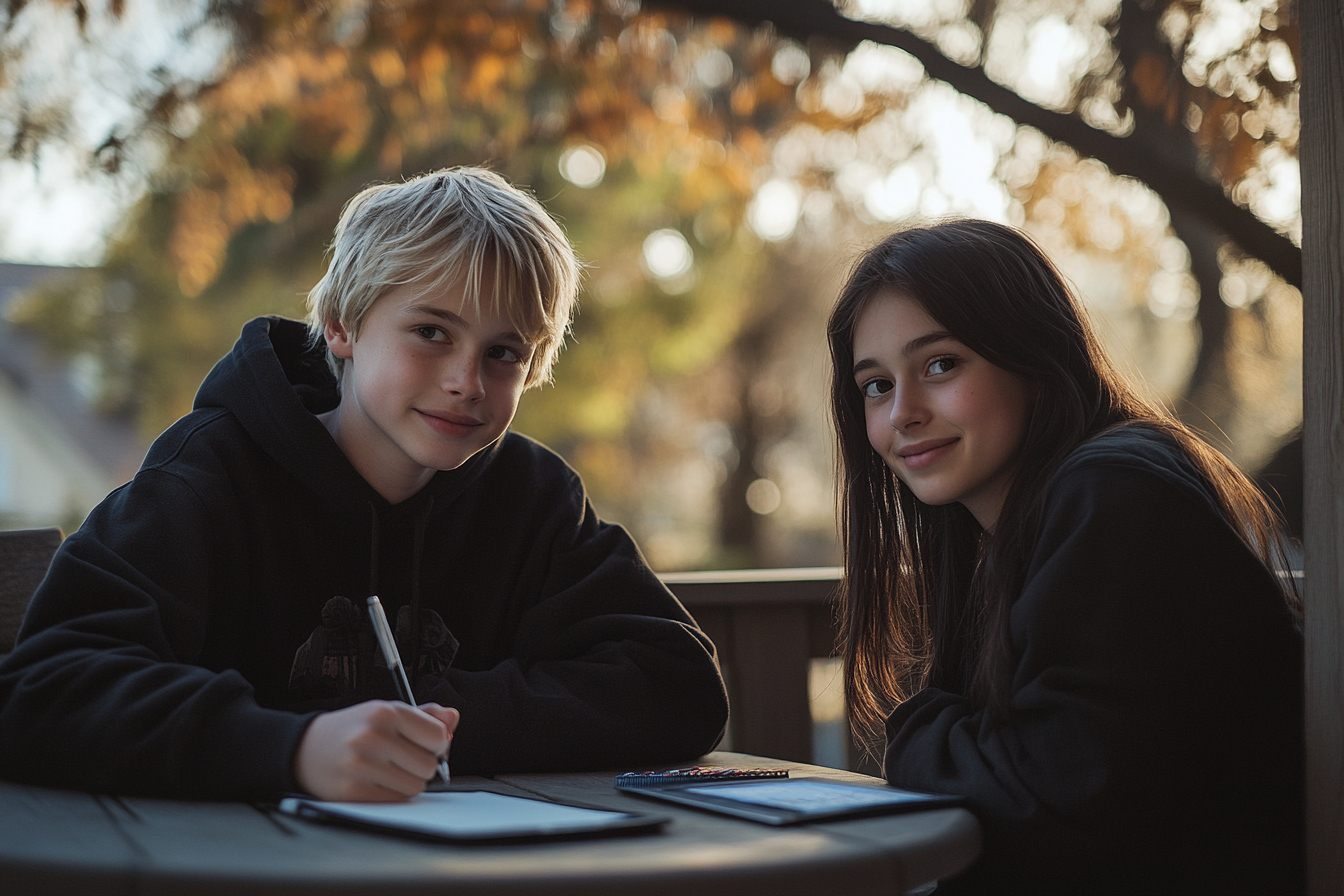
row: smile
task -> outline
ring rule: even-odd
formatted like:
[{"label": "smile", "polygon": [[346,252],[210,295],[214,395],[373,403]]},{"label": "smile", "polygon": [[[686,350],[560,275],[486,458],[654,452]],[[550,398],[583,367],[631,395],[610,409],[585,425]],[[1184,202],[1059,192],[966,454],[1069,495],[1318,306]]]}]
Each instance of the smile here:
[{"label": "smile", "polygon": [[422,420],[432,429],[440,434],[452,437],[460,437],[472,434],[483,423],[470,416],[448,412],[428,412],[416,410]]},{"label": "smile", "polygon": [[954,437],[950,438],[929,440],[901,448],[896,453],[902,460],[905,466],[910,469],[918,469],[934,463],[950,452],[951,448],[960,439]]}]

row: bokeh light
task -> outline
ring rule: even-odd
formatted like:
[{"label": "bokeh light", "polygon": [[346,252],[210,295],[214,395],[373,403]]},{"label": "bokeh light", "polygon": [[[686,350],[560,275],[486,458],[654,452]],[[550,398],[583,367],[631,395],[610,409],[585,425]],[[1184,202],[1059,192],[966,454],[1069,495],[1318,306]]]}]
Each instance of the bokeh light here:
[{"label": "bokeh light", "polygon": [[595,147],[585,144],[570,147],[563,151],[559,159],[559,169],[562,176],[568,181],[576,186],[586,189],[593,188],[601,183],[605,175],[606,163],[604,155]]},{"label": "bokeh light", "polygon": [[748,219],[753,230],[763,239],[776,242],[786,239],[794,232],[801,209],[801,197],[799,187],[793,182],[777,178],[769,181],[758,190],[748,212]]},{"label": "bokeh light", "polygon": [[694,252],[685,238],[677,229],[665,228],[654,231],[643,242],[643,259],[646,267],[653,276],[661,280],[675,280],[690,272],[694,259]]},{"label": "bokeh light", "polygon": [[763,478],[758,478],[749,485],[746,491],[746,500],[749,508],[758,515],[769,515],[779,508],[781,501],[781,491],[773,481]]}]

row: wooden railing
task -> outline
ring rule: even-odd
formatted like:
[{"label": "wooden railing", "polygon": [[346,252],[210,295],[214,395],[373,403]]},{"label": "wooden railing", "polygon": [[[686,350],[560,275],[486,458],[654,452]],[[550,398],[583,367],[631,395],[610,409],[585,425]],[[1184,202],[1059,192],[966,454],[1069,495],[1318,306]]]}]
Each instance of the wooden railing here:
[{"label": "wooden railing", "polygon": [[[837,640],[832,597],[839,579],[839,567],[804,568],[666,573],[659,575],[715,643],[729,693],[731,710],[727,743],[732,750],[804,762],[812,761],[812,724],[808,678],[811,659],[833,656]],[[873,771],[851,747],[849,767]]]}]

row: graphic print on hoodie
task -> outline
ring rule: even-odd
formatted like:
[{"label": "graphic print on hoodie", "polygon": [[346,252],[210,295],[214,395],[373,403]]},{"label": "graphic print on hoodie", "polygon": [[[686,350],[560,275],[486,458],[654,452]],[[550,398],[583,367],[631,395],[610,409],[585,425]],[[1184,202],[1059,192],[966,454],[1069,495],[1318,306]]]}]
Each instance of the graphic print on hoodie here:
[{"label": "graphic print on hoodie", "polygon": [[[296,701],[330,698],[353,698],[352,703],[373,698],[371,683],[392,675],[380,652],[368,613],[344,596],[334,596],[323,606],[321,623],[295,653],[289,680],[289,691]],[[411,649],[415,638],[411,606],[402,606],[398,611],[393,633],[401,657],[416,656],[414,663],[408,666],[408,676],[417,679],[423,674],[441,675],[451,664],[459,645],[439,615],[431,609],[420,610],[418,649]]]}]

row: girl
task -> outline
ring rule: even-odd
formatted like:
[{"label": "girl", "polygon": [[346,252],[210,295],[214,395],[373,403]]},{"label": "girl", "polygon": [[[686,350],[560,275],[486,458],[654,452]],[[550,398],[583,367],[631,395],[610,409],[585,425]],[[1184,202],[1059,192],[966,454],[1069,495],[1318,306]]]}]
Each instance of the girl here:
[{"label": "girl", "polygon": [[1284,561],[1275,518],[1258,491],[1230,462],[1125,382],[1111,366],[1064,278],[1026,236],[1008,227],[967,219],[896,233],[862,256],[831,314],[832,411],[837,431],[844,575],[840,591],[846,692],[855,721],[872,732],[886,716],[885,775],[894,786],[963,795],[984,824],[983,856],[968,872],[942,884],[939,892],[1290,892],[1302,889],[1302,639],[1292,578],[1275,574]]}]

